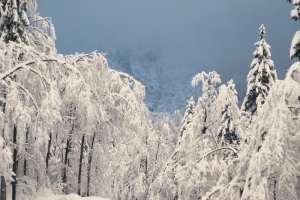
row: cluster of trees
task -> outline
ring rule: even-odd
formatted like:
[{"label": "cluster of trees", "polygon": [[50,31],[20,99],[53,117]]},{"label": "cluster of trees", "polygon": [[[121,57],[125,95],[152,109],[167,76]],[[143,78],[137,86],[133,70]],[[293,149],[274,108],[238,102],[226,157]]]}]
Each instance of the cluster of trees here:
[{"label": "cluster of trees", "polygon": [[95,52],[88,54],[79,54],[66,56],[57,54],[55,46],[55,31],[50,19],[40,17],[36,12],[36,0],[7,0],[2,2],[0,13],[1,17],[0,66],[1,109],[0,114],[0,149],[1,200],[6,198],[7,194],[6,189],[11,187],[12,199],[37,199],[36,193],[44,188],[51,188],[54,193],[77,193],[84,196],[95,195],[121,199],[127,199],[134,197],[140,199],[144,195],[150,182],[156,177],[167,152],[172,151],[175,133],[178,128],[168,115],[162,114],[151,115],[143,102],[145,91],[144,86],[127,74],[118,72],[109,68],[106,60],[103,55]]},{"label": "cluster of trees", "polygon": [[[203,72],[195,75],[191,83],[194,88],[201,82],[203,95],[195,102],[193,98],[189,100],[184,117],[177,111],[172,119],[166,113],[150,113],[143,102],[145,91],[144,86],[128,74],[115,71],[109,68],[105,57],[100,53],[65,55],[57,54],[55,46],[55,30],[50,18],[44,18],[36,14],[36,0],[2,0],[0,9],[0,154],[1,200],[6,200],[8,194],[7,189],[11,188],[12,199],[36,199],[37,192],[49,187],[55,194],[70,193],[77,193],[82,196],[104,196],[113,199],[166,199],[170,200],[183,199],[300,199],[300,166],[299,162],[300,150],[299,114],[300,110],[300,31],[296,32],[291,46],[290,57],[296,61],[290,68],[284,80],[278,80],[271,57],[270,48],[265,39],[266,30],[263,24],[259,30],[260,39],[255,45],[254,58],[247,78],[248,84],[246,96],[240,110],[233,80],[220,86],[221,80],[217,72]],[[292,18],[296,20],[300,18],[300,1],[293,0],[295,8],[292,12]]]}]

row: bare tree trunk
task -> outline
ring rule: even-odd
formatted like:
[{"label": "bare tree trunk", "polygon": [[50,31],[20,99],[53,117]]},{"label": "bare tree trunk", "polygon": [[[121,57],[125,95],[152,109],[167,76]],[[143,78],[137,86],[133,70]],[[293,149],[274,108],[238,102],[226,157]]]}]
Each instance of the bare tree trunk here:
[{"label": "bare tree trunk", "polygon": [[1,176],[1,188],[0,195],[1,193],[0,198],[0,200],[6,200],[6,184],[5,177],[3,176]]},{"label": "bare tree trunk", "polygon": [[[5,177],[3,176],[1,176],[1,187],[0,196],[0,200],[6,200],[6,184]],[[0,102],[2,109],[3,113],[5,113],[5,109],[6,105],[5,100],[4,102]],[[3,98],[6,99],[6,92],[4,87],[3,90]],[[4,138],[4,129],[3,127],[2,134],[3,140]]]},{"label": "bare tree trunk", "polygon": [[17,179],[16,181],[18,167],[17,152],[18,154],[17,149],[17,126],[15,125],[14,124],[13,139],[14,148],[13,153],[13,173],[16,174],[12,176],[13,178],[13,182],[11,183],[12,185],[12,200],[16,200],[17,188],[16,189],[17,183]]},{"label": "bare tree trunk", "polygon": [[94,143],[96,134],[96,133],[95,131],[92,139],[92,141],[90,151],[88,160],[87,175],[87,196],[91,195],[90,194],[90,176],[91,170],[92,156]]},{"label": "bare tree trunk", "polygon": [[28,146],[28,127],[26,130],[26,136],[25,140],[26,138],[25,149],[25,154],[24,158],[25,156],[24,161],[24,176],[28,175],[27,174],[27,159],[26,158],[28,149],[27,144]]},{"label": "bare tree trunk", "polygon": [[[148,155],[146,155],[145,158],[145,177],[146,181],[145,179],[146,183],[147,188],[148,187],[146,191],[144,199],[146,199],[148,195],[148,188],[149,190],[148,183]],[[146,147],[148,150],[148,136],[146,136]]]},{"label": "bare tree trunk", "polygon": [[46,168],[48,174],[49,165],[50,153],[51,147],[52,137],[52,133],[50,132],[48,144],[48,146],[46,158]]},{"label": "bare tree trunk", "polygon": [[84,146],[85,136],[83,133],[81,144],[81,148],[80,157],[79,166],[78,181],[78,194],[80,197],[81,193],[81,180],[82,166],[83,154]]},{"label": "bare tree trunk", "polygon": [[63,179],[63,183],[66,183],[67,181],[67,165],[69,162],[68,154],[70,153],[71,149],[71,143],[74,126],[74,122],[72,125],[72,128],[67,140],[66,150],[65,154],[64,169]]}]

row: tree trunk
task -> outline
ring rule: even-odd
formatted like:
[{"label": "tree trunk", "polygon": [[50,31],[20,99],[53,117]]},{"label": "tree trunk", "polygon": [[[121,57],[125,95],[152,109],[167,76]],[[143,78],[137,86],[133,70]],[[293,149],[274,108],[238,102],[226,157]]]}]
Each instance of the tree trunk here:
[{"label": "tree trunk", "polygon": [[83,155],[84,145],[85,137],[84,133],[82,137],[81,148],[80,157],[79,166],[78,181],[78,194],[80,197],[81,193],[81,181],[82,165]]},{"label": "tree trunk", "polygon": [[204,112],[204,124],[203,122],[204,126],[202,130],[202,134],[205,134],[207,129],[206,125],[207,127],[206,123],[207,119],[207,111],[205,107]]},{"label": "tree trunk", "polygon": [[3,176],[1,176],[1,187],[0,196],[0,200],[6,200],[6,184],[5,177]]},{"label": "tree trunk", "polygon": [[[6,200],[6,184],[5,177],[3,176],[1,176],[1,187],[0,196],[0,200]],[[0,102],[0,104],[2,108],[3,113],[5,113],[5,111],[6,103],[4,102]],[[3,97],[6,101],[6,95],[5,86],[3,89]],[[2,133],[2,137],[4,140],[4,129],[3,127]]]},{"label": "tree trunk", "polygon": [[[145,159],[145,172],[146,182],[147,184],[148,174],[148,157],[146,154]],[[148,149],[148,136],[146,136],[146,149]]]},{"label": "tree trunk", "polygon": [[28,147],[28,127],[26,130],[26,136],[25,140],[26,138],[25,149],[24,164],[24,176],[28,175],[27,174],[27,159],[26,158],[28,149],[27,145]]},{"label": "tree trunk", "polygon": [[46,168],[48,174],[49,165],[50,153],[51,147],[52,137],[52,133],[50,132],[49,138],[47,151],[46,160]]},{"label": "tree trunk", "polygon": [[[145,158],[145,185],[148,186],[148,155],[146,155]],[[146,190],[144,199],[146,199],[148,195],[148,190],[150,188],[147,188],[147,190]],[[148,149],[148,136],[146,136],[146,149]]]},{"label": "tree trunk", "polygon": [[91,195],[90,194],[90,176],[91,170],[92,156],[94,143],[96,134],[96,133],[95,131],[92,139],[92,141],[89,155],[87,171],[87,196]]},{"label": "tree trunk", "polygon": [[17,183],[17,179],[16,181],[18,167],[17,152],[17,126],[15,125],[14,124],[13,139],[14,148],[13,153],[13,171],[14,175],[12,176],[13,180],[12,185],[12,200],[16,200],[17,188],[16,189]]},{"label": "tree trunk", "polygon": [[72,135],[74,127],[74,122],[72,125],[72,128],[67,140],[66,150],[65,155],[64,168],[63,183],[66,183],[67,181],[67,164],[69,163],[68,154],[70,153],[71,149],[71,145]]},{"label": "tree trunk", "polygon": [[[156,169],[156,168],[158,157],[159,150],[160,144],[161,135],[159,133],[159,138],[158,139],[156,152],[155,157],[154,165],[154,169]],[[153,184],[154,180],[154,172],[153,170],[152,177],[152,181],[151,181]]]}]

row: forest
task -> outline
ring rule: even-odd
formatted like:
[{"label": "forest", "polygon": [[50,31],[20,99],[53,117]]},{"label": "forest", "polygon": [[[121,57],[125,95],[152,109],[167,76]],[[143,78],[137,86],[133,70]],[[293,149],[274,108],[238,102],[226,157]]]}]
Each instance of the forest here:
[{"label": "forest", "polygon": [[[41,17],[36,11],[37,5],[36,0],[0,0],[0,169],[1,183],[0,200],[27,200],[38,199],[41,192],[48,190],[57,195],[77,194],[82,197],[97,196],[117,200],[145,200],[248,199],[274,199],[296,200],[300,198],[300,31],[297,31],[291,43],[290,54],[293,63],[288,69],[284,80],[279,80],[271,56],[271,47],[266,41],[266,27],[262,24],[258,30],[258,38],[247,78],[247,92],[240,109],[234,80],[221,84],[221,77],[216,71],[200,72],[191,79],[191,87],[198,87],[202,92],[202,96],[198,99],[189,98],[184,116],[177,110],[172,117],[166,113],[156,113],[149,111],[144,102],[145,88],[141,83],[128,74],[111,69],[103,53],[92,52],[87,54],[62,55],[57,53],[55,29],[50,17]],[[300,16],[300,0],[286,0],[295,6],[290,14],[296,25]]]}]

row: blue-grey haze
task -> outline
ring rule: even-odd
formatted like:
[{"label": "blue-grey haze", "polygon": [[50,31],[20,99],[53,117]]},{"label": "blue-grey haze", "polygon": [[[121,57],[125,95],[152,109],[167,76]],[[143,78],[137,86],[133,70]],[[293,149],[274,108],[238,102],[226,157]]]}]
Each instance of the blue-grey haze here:
[{"label": "blue-grey haze", "polygon": [[[266,41],[271,47],[272,58],[279,78],[283,79],[292,62],[289,58],[289,51],[292,38],[296,30],[300,30],[300,23],[293,21],[290,17],[290,11],[294,7],[283,0],[253,0],[249,1],[235,0],[216,0],[212,1],[194,0],[179,1],[163,0],[91,0],[87,1],[71,0],[53,0],[49,1],[37,0],[40,16],[50,16],[55,26],[57,36],[56,45],[58,52],[62,54],[86,53],[96,50],[107,53],[109,64],[120,70],[125,67],[125,71],[130,73],[146,85],[147,94],[157,95],[157,90],[151,92],[152,84],[166,89],[158,95],[165,96],[162,101],[167,101],[176,96],[174,87],[180,84],[187,85],[195,74],[202,71],[214,71],[220,72],[223,84],[233,78],[238,88],[240,101],[242,101],[246,90],[246,77],[253,59],[254,43],[259,40],[259,28],[262,23],[266,26]],[[124,63],[124,52],[129,57],[133,55],[147,55],[148,61],[153,62],[159,61],[154,72],[158,73],[169,74],[171,81],[176,79],[177,84],[168,84],[161,86],[166,82],[153,83],[144,75],[139,76],[140,72],[134,72],[138,67],[131,68],[134,62]],[[177,99],[181,102],[176,109],[184,108],[186,96]],[[164,106],[156,106],[155,111],[169,111]],[[145,64],[140,71],[148,67],[155,67],[150,64]],[[173,90],[172,97],[164,92],[169,90]],[[116,58],[120,54],[114,54],[122,49],[121,58]],[[135,62],[136,66],[145,62]],[[187,95],[193,95],[193,89]],[[132,60],[126,57],[125,61]],[[183,92],[184,88],[177,92]],[[156,98],[150,98],[150,102]],[[157,101],[159,105],[164,103]]]}]

